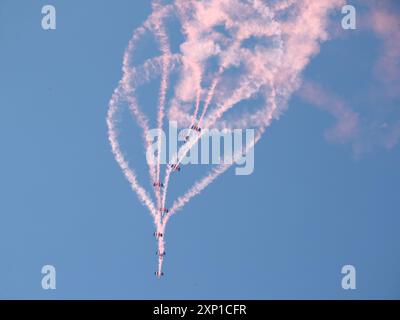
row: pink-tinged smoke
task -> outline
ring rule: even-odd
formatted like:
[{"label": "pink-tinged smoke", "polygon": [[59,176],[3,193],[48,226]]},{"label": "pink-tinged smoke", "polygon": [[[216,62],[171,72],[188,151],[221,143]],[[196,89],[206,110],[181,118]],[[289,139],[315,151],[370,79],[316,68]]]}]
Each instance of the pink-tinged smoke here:
[{"label": "pink-tinged smoke", "polygon": [[400,94],[400,13],[399,8],[394,6],[395,2],[386,0],[379,1],[369,0],[355,2],[356,8],[360,9],[357,13],[357,28],[354,32],[336,28],[333,33],[334,37],[348,40],[364,32],[373,33],[378,41],[377,52],[377,57],[370,67],[371,77],[370,89],[359,92],[355,88],[354,92],[340,97],[332,93],[335,88],[323,87],[307,80],[298,92],[299,96],[306,102],[328,112],[337,120],[337,124],[327,131],[327,138],[332,141],[342,143],[349,143],[352,147],[355,156],[357,157],[381,147],[388,149],[394,148],[400,141],[400,127],[398,101]]},{"label": "pink-tinged smoke", "polygon": [[[207,1],[177,0],[163,6],[161,1],[154,2],[152,14],[142,27],[138,28],[129,44],[124,57],[124,73],[121,83],[123,93],[144,133],[146,148],[151,143],[148,139],[149,121],[139,110],[136,95],[141,86],[149,82],[156,76],[160,76],[160,88],[156,126],[162,129],[166,113],[169,120],[177,120],[179,128],[186,128],[197,121],[202,130],[216,128],[254,128],[256,133],[254,142],[247,146],[242,152],[254,147],[273,120],[279,118],[293,92],[299,88],[303,71],[314,55],[318,54],[321,42],[328,40],[327,27],[330,12],[344,4],[343,0],[295,1],[268,2],[260,0],[211,0]],[[156,232],[163,235],[158,238],[158,254],[165,252],[165,230],[170,217],[195,196],[199,194],[221,174],[229,168],[230,164],[222,164],[214,168],[174,202],[169,211],[163,214],[167,201],[168,189],[173,180],[171,174],[173,170],[169,165],[165,168],[162,193],[158,188],[155,193],[157,208],[139,185],[134,175],[128,174],[140,199],[149,209],[154,217]],[[146,33],[151,32],[159,44],[160,56],[151,57],[140,66],[133,66],[134,50]],[[183,40],[177,53],[171,53],[168,43],[168,21],[174,20],[179,23]],[[117,161],[125,173],[127,167],[121,155],[114,129],[109,131],[111,144]],[[175,165],[179,163],[203,135],[198,133],[197,138],[180,147]],[[114,115],[121,101],[111,98],[108,122],[110,128],[115,128]],[[161,181],[159,158],[156,169],[149,163],[150,179]],[[158,276],[162,271],[164,256],[160,255],[158,261]],[[173,73],[178,79],[172,90],[169,79]],[[169,102],[166,98],[168,92],[174,92]]]},{"label": "pink-tinged smoke", "polygon": [[390,7],[386,6],[379,6],[376,8],[371,6],[371,26],[376,35],[382,39],[383,43],[383,47],[382,49],[374,70],[376,77],[386,85],[394,94],[399,95],[400,89],[400,24],[399,25],[400,17],[400,13],[392,11]]},{"label": "pink-tinged smoke", "polygon": [[298,92],[298,95],[305,101],[331,114],[335,118],[337,122],[334,127],[327,131],[327,138],[333,141],[344,143],[344,142],[348,142],[355,138],[359,133],[359,115],[352,110],[342,99],[334,96],[319,85],[306,80]]}]

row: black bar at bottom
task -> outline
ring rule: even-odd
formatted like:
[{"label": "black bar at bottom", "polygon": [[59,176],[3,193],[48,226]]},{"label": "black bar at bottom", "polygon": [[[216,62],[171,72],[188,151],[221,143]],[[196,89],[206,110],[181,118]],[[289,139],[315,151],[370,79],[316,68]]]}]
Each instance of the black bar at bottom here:
[{"label": "black bar at bottom", "polygon": [[3,312],[5,307],[10,307],[10,311],[15,315],[21,312],[26,312],[30,315],[36,308],[41,314],[71,316],[82,316],[86,314],[92,316],[98,314],[102,316],[109,316],[113,319],[117,317],[123,319],[265,319],[277,316],[293,315],[298,316],[302,314],[308,315],[314,315],[324,318],[329,315],[339,319],[346,318],[351,315],[360,316],[364,311],[370,316],[375,315],[381,317],[390,312],[392,307],[395,313],[400,305],[399,301],[368,300],[344,301],[329,300],[305,301],[290,300],[286,301],[276,300],[267,301],[263,300],[154,300],[122,300],[92,300],[34,301],[0,301]]}]

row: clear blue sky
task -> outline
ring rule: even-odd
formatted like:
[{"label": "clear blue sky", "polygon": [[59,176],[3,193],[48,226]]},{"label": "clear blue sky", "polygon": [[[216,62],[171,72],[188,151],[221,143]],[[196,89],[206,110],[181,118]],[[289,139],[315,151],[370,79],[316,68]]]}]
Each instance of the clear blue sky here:
[{"label": "clear blue sky", "polygon": [[[377,148],[360,157],[355,157],[350,145],[329,143],[323,133],[335,122],[331,116],[293,96],[286,114],[273,124],[255,150],[255,171],[253,175],[238,177],[230,170],[184,208],[169,224],[167,238],[166,276],[160,281],[155,278],[156,260],[152,221],[133,193],[113,158],[107,138],[106,115],[109,99],[120,78],[122,55],[133,30],[142,23],[150,12],[150,3],[146,1],[42,1],[0,0],[0,278],[0,298],[32,298],[45,299],[64,298],[181,299],[204,298],[210,299],[323,298],[400,298],[400,191],[399,147],[388,150]],[[346,96],[350,85],[356,87],[371,75],[361,71],[376,60],[376,39],[363,32],[322,45],[322,52],[310,65],[305,74],[308,79],[326,84],[340,96]],[[357,269],[357,290],[344,292],[341,287],[341,266],[352,263]],[[46,32],[41,29],[41,7],[51,3],[57,8],[57,30]],[[41,287],[41,269],[47,263],[57,268],[57,290],[45,292]],[[343,85],[338,74],[345,73],[354,67],[347,85]],[[176,178],[185,181],[185,174]]]}]

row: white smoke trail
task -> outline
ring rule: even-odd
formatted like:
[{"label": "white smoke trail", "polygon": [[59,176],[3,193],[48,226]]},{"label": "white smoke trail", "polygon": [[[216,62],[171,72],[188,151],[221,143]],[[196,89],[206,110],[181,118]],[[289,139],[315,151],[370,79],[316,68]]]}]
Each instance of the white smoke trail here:
[{"label": "white smoke trail", "polygon": [[[164,7],[158,3],[153,3],[153,10],[158,13],[152,21],[152,28],[155,35],[159,43],[162,54],[162,68],[160,88],[158,105],[157,124],[159,131],[162,131],[165,114],[165,107],[166,95],[168,88],[169,70],[169,66],[171,58],[171,51],[169,45],[169,39],[167,34],[163,23],[163,19],[167,13]],[[158,151],[157,162],[157,173],[156,181],[159,182],[160,180],[160,165],[161,155]],[[158,150],[161,150],[161,144],[162,142],[160,138],[158,141]],[[159,201],[160,198],[160,189],[158,187],[157,197]],[[172,7],[168,6],[168,11]]]},{"label": "white smoke trail", "polygon": [[132,188],[137,194],[139,199],[149,210],[151,215],[155,218],[156,212],[154,205],[149,196],[145,190],[138,182],[134,170],[129,168],[129,166],[122,153],[118,141],[118,135],[114,123],[115,119],[115,115],[118,110],[118,103],[120,99],[120,93],[118,89],[116,89],[110,101],[109,106],[108,114],[107,116],[108,134],[109,141],[112,148],[113,153],[117,162],[121,168],[125,176],[130,183]]},{"label": "white smoke trail", "polygon": [[[202,75],[202,63],[196,59],[195,51],[193,55],[185,55],[183,58],[183,63],[185,68],[191,70],[193,77],[193,85],[195,88],[195,106],[193,114],[192,119],[191,125],[195,124],[197,119],[198,114],[200,105],[201,95],[202,87],[201,89]],[[193,35],[190,28],[190,24],[189,20],[188,11],[190,12],[190,7],[187,6],[188,2],[185,0],[177,0],[175,4],[181,23],[183,33],[189,41],[192,41]]]},{"label": "white smoke trail", "polygon": [[[201,126],[201,124],[209,106],[214,95],[215,91],[216,88],[219,81],[219,75],[217,75],[214,80],[213,80],[206,98],[203,109],[202,113],[199,119],[198,125]],[[220,69],[219,74],[223,72]]]},{"label": "white smoke trail", "polygon": [[[152,31],[159,42],[162,54],[162,65],[160,89],[157,121],[158,129],[162,130],[163,121],[165,112],[164,112],[166,96],[166,92],[168,87],[168,79],[170,68],[170,63],[173,58],[170,51],[169,44],[169,40],[162,22],[162,19],[171,11],[171,6],[162,6],[156,2],[153,2],[153,14],[148,18],[144,24],[135,31],[130,41],[124,55],[123,64],[123,77],[122,84],[126,94],[126,98],[130,106],[131,110],[143,132],[143,136],[145,143],[145,150],[149,150],[151,146],[151,142],[149,133],[150,129],[148,123],[148,119],[140,109],[134,95],[135,91],[132,83],[134,76],[138,75],[135,71],[135,69],[130,67],[130,59],[133,55],[134,50],[137,43],[141,38],[146,30]],[[157,155],[157,168],[152,161],[147,161],[149,167],[150,181],[151,185],[155,184],[160,182],[160,154]],[[161,205],[161,194],[160,187],[155,186],[154,190],[158,209]],[[158,150],[162,149],[160,139],[158,145]],[[158,216],[157,220],[161,219]]]}]

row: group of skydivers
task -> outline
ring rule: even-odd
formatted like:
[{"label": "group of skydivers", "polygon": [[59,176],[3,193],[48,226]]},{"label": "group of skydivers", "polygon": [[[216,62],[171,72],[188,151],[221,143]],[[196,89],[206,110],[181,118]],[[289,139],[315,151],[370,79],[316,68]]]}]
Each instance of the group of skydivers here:
[{"label": "group of skydivers", "polygon": [[[181,171],[179,164],[171,164],[170,166],[172,170],[172,171],[177,172]],[[153,187],[158,188],[163,188],[164,184],[159,181],[157,181],[153,183]],[[189,128],[199,133],[201,132],[201,128],[197,125],[194,124]],[[153,234],[156,239],[163,237],[163,233],[159,232],[154,232]],[[157,250],[156,253],[161,259],[166,255],[165,251],[161,252]],[[169,213],[169,209],[165,208],[161,208],[159,209],[161,213]],[[154,274],[158,277],[162,276],[165,274],[162,272],[156,271]],[[185,142],[189,142],[189,136],[185,136]]]}]

